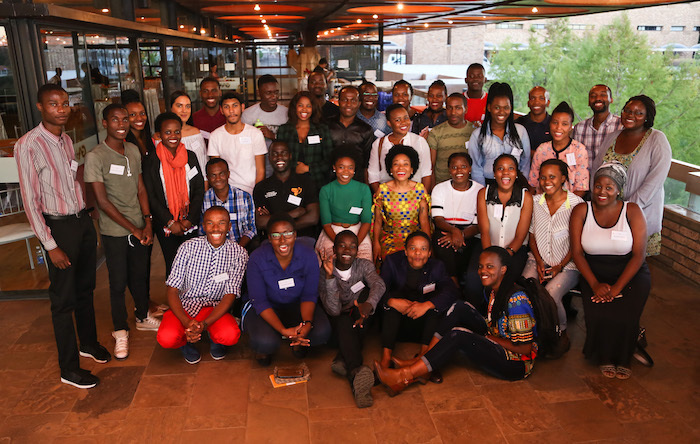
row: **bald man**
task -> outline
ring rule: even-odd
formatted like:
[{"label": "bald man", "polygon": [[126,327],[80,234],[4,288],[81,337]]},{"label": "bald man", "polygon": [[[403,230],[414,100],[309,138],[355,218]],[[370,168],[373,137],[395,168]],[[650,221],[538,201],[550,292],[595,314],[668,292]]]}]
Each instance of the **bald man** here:
[{"label": "bald man", "polygon": [[546,110],[550,103],[549,93],[543,86],[536,86],[529,91],[527,104],[530,110],[528,114],[520,117],[515,121],[525,127],[529,136],[532,153],[534,153],[538,146],[542,143],[553,140],[550,134],[549,125],[551,117]]}]

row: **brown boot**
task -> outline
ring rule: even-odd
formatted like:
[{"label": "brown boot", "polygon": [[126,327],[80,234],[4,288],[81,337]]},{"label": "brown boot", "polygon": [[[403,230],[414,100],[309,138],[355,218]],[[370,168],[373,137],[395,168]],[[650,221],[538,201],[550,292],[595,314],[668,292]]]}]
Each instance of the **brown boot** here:
[{"label": "brown boot", "polygon": [[393,356],[391,357],[391,361],[394,365],[394,369],[395,368],[407,367],[415,363],[421,358],[417,356],[411,359],[405,360]]},{"label": "brown boot", "polygon": [[409,367],[405,367],[397,369],[391,369],[382,367],[378,361],[374,361],[375,371],[378,378],[385,387],[390,396],[394,396],[403,391],[406,387],[414,382],[414,379]]}]

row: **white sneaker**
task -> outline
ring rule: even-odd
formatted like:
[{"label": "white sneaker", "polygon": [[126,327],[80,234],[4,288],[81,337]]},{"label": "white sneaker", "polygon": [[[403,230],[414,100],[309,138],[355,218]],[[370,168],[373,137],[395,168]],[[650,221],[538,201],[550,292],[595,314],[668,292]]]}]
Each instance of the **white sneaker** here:
[{"label": "white sneaker", "polygon": [[136,326],[137,330],[148,331],[156,331],[159,329],[161,322],[160,320],[154,317],[149,313],[146,318],[142,319],[136,318]]},{"label": "white sneaker", "polygon": [[129,354],[129,347],[128,342],[129,332],[126,330],[120,330],[112,332],[112,335],[115,340],[114,357],[118,360],[122,360],[127,358]]}]

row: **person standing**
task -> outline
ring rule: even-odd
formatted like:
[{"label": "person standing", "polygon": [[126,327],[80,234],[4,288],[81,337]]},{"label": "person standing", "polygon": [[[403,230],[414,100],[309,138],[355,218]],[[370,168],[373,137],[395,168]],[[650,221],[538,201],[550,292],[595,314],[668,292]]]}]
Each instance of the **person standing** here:
[{"label": "person standing", "polygon": [[[112,355],[97,341],[93,296],[96,280],[96,234],[92,220],[89,216],[90,210],[85,207],[85,199],[77,177],[78,167],[71,139],[63,130],[70,113],[69,95],[60,85],[48,84],[39,88],[36,105],[42,116],[42,122],[17,141],[14,149],[19,173],[20,189],[30,225],[49,256],[48,266],[50,283],[49,290],[53,325],[58,354],[61,382],[80,388],[93,388],[99,383],[99,378],[88,371],[80,368],[79,356],[90,357],[99,363],[107,363]],[[80,343],[79,349],[76,340],[76,330]]]},{"label": "person standing", "polygon": [[142,178],[140,153],[136,146],[124,141],[129,129],[128,111],[120,104],[111,104],[104,109],[102,123],[107,132],[106,140],[88,152],[85,159],[85,181],[91,188],[95,196],[100,215],[99,224],[109,275],[110,298],[115,344],[114,355],[116,359],[126,359],[129,353],[128,348],[129,331],[125,301],[125,293],[127,285],[135,304],[136,329],[154,331],[158,329],[160,321],[149,314],[148,274],[149,270],[146,264],[149,256],[147,246],[152,243],[151,215],[144,183]]},{"label": "person standing", "polygon": [[309,75],[308,86],[308,90],[313,96],[321,110],[321,120],[323,123],[327,123],[332,120],[338,118],[340,112],[338,106],[326,99],[327,83],[323,71],[314,71]]},{"label": "person standing", "polygon": [[516,123],[521,124],[527,131],[529,137],[531,150],[534,154],[540,144],[553,140],[550,134],[550,121],[551,117],[546,110],[550,103],[549,92],[544,88],[540,86],[536,86],[529,91],[527,104],[530,111],[529,113],[516,119]]},{"label": "person standing", "polygon": [[[609,111],[609,107],[613,102],[612,93],[609,87],[603,84],[599,84],[592,87],[589,93],[589,106],[593,112],[593,116],[576,124],[573,131],[573,139],[581,143],[586,147],[588,154],[588,160],[589,176],[593,176],[591,169],[596,159],[595,156],[607,135],[623,129],[620,117],[613,114]],[[603,162],[597,162],[598,166]]]},{"label": "person standing", "polygon": [[427,135],[427,142],[430,148],[432,167],[434,174],[434,179],[433,183],[437,184],[449,180],[451,176],[448,166],[448,159],[455,153],[467,153],[469,140],[475,128],[472,124],[464,119],[467,99],[461,93],[453,93],[447,99],[446,115],[447,121],[440,124],[433,128]]},{"label": "person standing", "polygon": [[254,185],[265,178],[265,158],[267,150],[263,134],[259,129],[242,122],[241,115],[245,108],[242,98],[235,92],[227,92],[221,98],[221,109],[226,119],[226,123],[211,134],[208,150],[209,157],[220,157],[228,162],[230,171],[229,184],[252,195]]},{"label": "person standing", "polygon": [[488,94],[483,88],[487,80],[484,67],[478,63],[473,63],[467,68],[465,81],[467,85],[467,90],[464,94],[467,99],[467,111],[465,115],[465,120],[471,122],[478,127],[482,124],[486,116],[486,109]]},{"label": "person standing", "polygon": [[205,77],[200,84],[200,97],[202,101],[203,107],[198,111],[193,114],[193,123],[195,127],[199,128],[204,138],[208,140],[212,131],[225,124],[226,120],[220,108],[219,100],[221,96],[220,84],[216,78],[210,77]]},{"label": "person standing", "polygon": [[436,80],[429,86],[427,96],[427,107],[421,113],[417,113],[412,120],[412,132],[426,138],[431,129],[446,121],[447,117],[445,109],[445,102],[447,95],[447,88],[445,84],[442,80]]},{"label": "person standing", "polygon": [[364,81],[359,87],[360,97],[360,107],[356,117],[369,124],[373,129],[375,137],[380,138],[390,133],[391,129],[388,124],[385,114],[377,109],[379,100],[379,96],[377,88],[373,83]]}]

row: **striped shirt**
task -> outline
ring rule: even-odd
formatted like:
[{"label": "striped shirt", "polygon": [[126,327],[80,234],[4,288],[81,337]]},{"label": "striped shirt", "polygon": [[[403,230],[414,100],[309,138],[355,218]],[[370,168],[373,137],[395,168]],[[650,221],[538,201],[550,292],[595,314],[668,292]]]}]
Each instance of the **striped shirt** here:
[{"label": "striped shirt", "polygon": [[174,260],[172,270],[166,282],[167,286],[178,289],[181,302],[184,309],[190,317],[195,317],[203,307],[215,306],[228,294],[240,296],[241,285],[248,261],[248,255],[244,248],[234,242],[227,240],[217,248],[213,247],[208,241],[206,237],[198,237],[187,241],[180,246]]},{"label": "striped shirt", "polygon": [[596,130],[593,125],[593,121],[594,117],[582,121],[575,125],[573,132],[573,139],[580,142],[586,147],[588,154],[588,165],[589,171],[594,162],[597,151],[608,134],[623,129],[620,117],[613,114],[609,113],[606,119],[601,123],[600,127]]},{"label": "striped shirt", "polygon": [[[231,226],[228,238],[237,242],[244,236],[253,239],[257,233],[255,222],[255,207],[252,198],[250,194],[233,186],[229,186],[228,199],[224,202],[218,198],[213,187],[205,192],[202,207],[202,216],[209,207],[218,206],[224,207],[228,211],[230,216]],[[200,227],[200,234],[204,234],[203,227]]]},{"label": "striped shirt", "polygon": [[[552,216],[546,201],[545,193],[534,196],[533,215],[530,225],[529,232],[534,234],[538,251],[543,261],[550,266],[558,265],[570,251],[569,220],[574,207],[584,201],[579,197],[571,192],[567,192],[567,198]],[[572,260],[563,267],[563,270],[577,270]]]},{"label": "striped shirt", "polygon": [[26,213],[33,231],[46,250],[52,250],[58,247],[42,214],[57,215],[73,215],[85,208],[85,201],[80,184],[76,178],[78,164],[75,160],[75,155],[72,142],[68,135],[63,131],[60,136],[55,136],[41,123],[18,140],[14,148],[14,154],[18,167],[21,191]]}]

